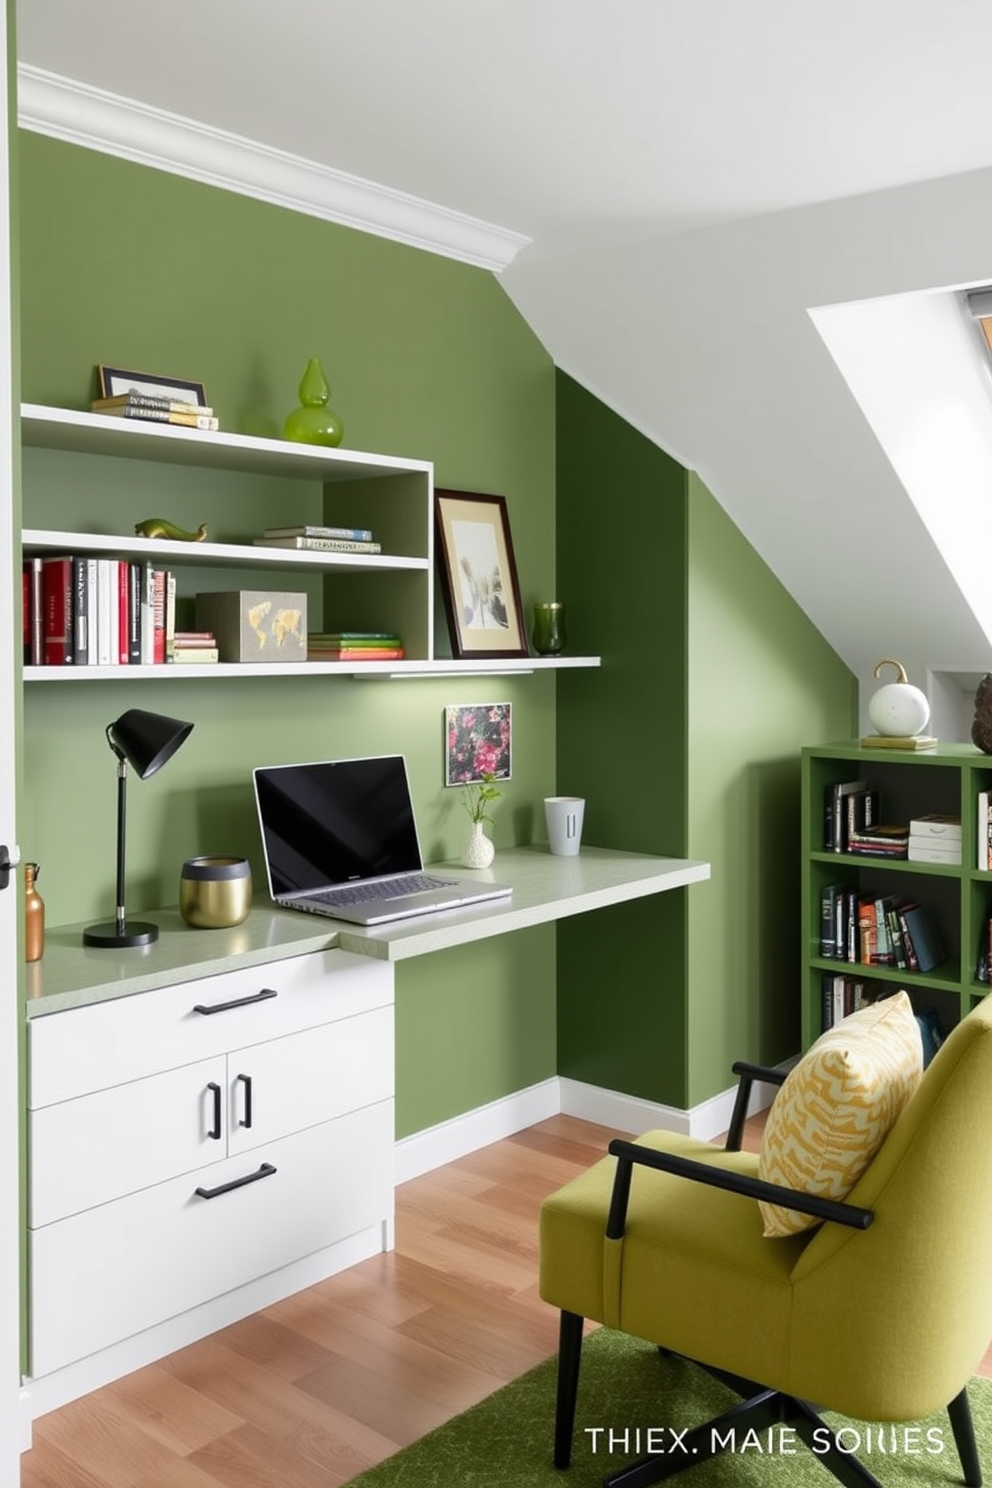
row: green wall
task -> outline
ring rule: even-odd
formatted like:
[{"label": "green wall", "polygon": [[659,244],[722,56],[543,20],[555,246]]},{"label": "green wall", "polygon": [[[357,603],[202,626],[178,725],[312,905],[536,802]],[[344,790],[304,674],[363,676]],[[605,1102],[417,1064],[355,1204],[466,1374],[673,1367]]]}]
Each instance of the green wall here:
[{"label": "green wall", "polygon": [[849,736],[856,720],[856,681],[701,483],[562,372],[558,372],[558,596],[567,602],[577,649],[603,653],[604,673],[564,673],[559,680],[558,781],[560,791],[588,796],[586,840],[596,844],[701,859],[712,863],[710,882],[565,922],[558,927],[559,1073],[685,1110],[730,1087],[733,1059],[777,1060],[799,1049],[799,752],[804,742]]},{"label": "green wall", "polygon": [[[348,447],[433,461],[437,485],[506,495],[525,606],[554,590],[554,374],[551,361],[490,273],[175,176],[23,132],[19,136],[21,392],[26,401],[85,409],[95,392],[95,362],[203,381],[225,430],[278,435],[309,356],[322,358]],[[466,834],[456,792],[443,788],[442,719],[445,704],[493,700],[513,703],[514,764],[493,832],[498,847],[531,840],[537,803],[555,788],[555,683],[552,674],[526,678],[370,683],[341,678],[34,684],[26,688],[23,733],[25,787],[20,820],[24,855],[42,863],[41,885],[52,925],[106,917],[113,907],[114,763],[104,739],[105,724],[132,705],[193,720],[191,739],[160,775],[129,786],[129,910],[176,902],[179,865],[190,854],[232,851],[250,856],[263,891],[249,781],[253,764],[396,750],[407,754],[427,857],[455,856]],[[397,1128],[401,1136],[554,1074],[554,930],[547,927],[494,952],[494,942],[399,973]],[[25,476],[25,522],[44,487],[44,524],[73,528],[129,508],[96,464],[85,478],[74,460],[29,451]],[[152,469],[134,466],[133,518],[164,514]],[[230,483],[231,506],[257,499],[256,483]],[[197,502],[192,477],[175,521]],[[459,1025],[458,1058],[452,1060],[446,1035]]]},{"label": "green wall", "polygon": [[[193,182],[23,132],[18,146],[23,398],[84,409],[93,395],[96,361],[203,381],[226,429],[277,435],[309,355],[322,358],[349,447],[434,461],[437,485],[506,495],[526,611],[540,597],[567,603],[571,650],[602,655],[602,670],[519,677],[372,684],[327,678],[30,685],[24,709],[23,851],[39,861],[52,923],[104,917],[112,904],[114,775],[103,727],[128,705],[193,719],[194,735],[164,773],[129,790],[129,908],[174,902],[179,864],[193,852],[244,852],[261,873],[248,777],[254,763],[401,749],[408,756],[427,857],[456,855],[464,833],[458,802],[443,786],[442,720],[445,703],[502,700],[514,704],[513,777],[498,808],[496,847],[542,838],[539,801],[554,789],[586,796],[588,843],[711,860],[712,882],[400,967],[398,978],[398,1135],[405,1135],[558,1073],[684,1109],[727,1087],[732,1058],[777,1059],[797,1047],[798,758],[801,745],[849,735],[855,723],[855,681],[699,481],[554,366],[490,273]],[[86,526],[87,513],[117,524],[130,514],[129,470],[81,472],[61,456],[31,451],[25,465],[25,520],[43,503],[45,525]],[[134,470],[135,516],[164,515],[192,524],[200,498],[192,479],[176,513],[157,510],[163,496],[149,470]],[[223,497],[241,512],[280,495],[231,481]]]}]

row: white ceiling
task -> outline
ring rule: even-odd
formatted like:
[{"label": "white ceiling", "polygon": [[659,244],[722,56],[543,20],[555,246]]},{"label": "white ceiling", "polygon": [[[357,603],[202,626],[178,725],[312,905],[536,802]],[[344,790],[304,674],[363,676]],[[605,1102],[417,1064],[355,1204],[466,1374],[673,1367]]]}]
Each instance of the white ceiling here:
[{"label": "white ceiling", "polygon": [[[908,666],[985,670],[990,647],[809,315],[811,308],[932,291],[992,278],[992,7],[984,0],[443,0],[304,0],[283,8],[262,0],[209,0],[169,10],[131,0],[20,0],[17,49],[20,63],[489,223],[527,239],[502,281],[558,363],[700,474],[843,657],[863,679],[880,656],[902,655]],[[882,558],[910,578],[879,599],[867,565]],[[866,552],[853,551],[843,531],[849,523],[872,538]]]}]

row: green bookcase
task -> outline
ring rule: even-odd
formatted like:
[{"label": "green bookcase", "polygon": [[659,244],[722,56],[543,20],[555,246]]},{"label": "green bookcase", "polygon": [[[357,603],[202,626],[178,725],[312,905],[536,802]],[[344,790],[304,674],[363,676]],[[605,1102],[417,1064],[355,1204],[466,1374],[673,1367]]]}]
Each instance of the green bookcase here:
[{"label": "green bookcase", "polygon": [[[862,974],[906,988],[918,1013],[934,1007],[946,1032],[989,991],[989,985],[975,979],[980,942],[992,912],[992,873],[978,868],[978,793],[992,790],[992,759],[969,744],[949,744],[918,752],[862,748],[857,741],[805,748],[802,759],[802,943],[803,947],[802,1042],[807,1049],[823,1029],[823,974]],[[864,966],[821,956],[821,895],[834,882],[860,893],[913,899],[930,909],[946,949],[946,958],[925,974],[884,966]],[[879,794],[879,815],[882,822],[907,824],[913,819],[931,813],[960,816],[962,825],[961,866],[856,856],[825,847],[825,792],[834,782],[862,779]]]}]

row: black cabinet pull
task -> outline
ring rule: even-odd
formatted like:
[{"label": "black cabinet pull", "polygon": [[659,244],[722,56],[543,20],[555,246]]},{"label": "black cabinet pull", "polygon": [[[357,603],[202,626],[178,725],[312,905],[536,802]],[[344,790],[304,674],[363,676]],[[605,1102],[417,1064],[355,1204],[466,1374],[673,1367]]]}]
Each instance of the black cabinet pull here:
[{"label": "black cabinet pull", "polygon": [[195,1194],[201,1198],[209,1200],[243,1187],[276,1173],[276,1167],[268,1163],[262,1163],[258,1170],[240,1178],[235,1179],[211,1189],[200,1186],[195,1189]]},{"label": "black cabinet pull", "polygon": [[222,1097],[221,1086],[215,1082],[209,1082],[206,1089],[211,1092],[213,1097],[213,1126],[207,1133],[208,1137],[215,1140],[219,1140],[223,1134],[221,1125],[222,1119]]},{"label": "black cabinet pull", "polygon": [[194,1005],[193,1011],[203,1015],[209,1015],[275,998],[278,994],[276,989],[264,988],[257,993],[240,998],[212,1005],[202,1004]]},{"label": "black cabinet pull", "polygon": [[249,1130],[252,1126],[252,1076],[240,1074],[235,1078],[244,1085],[244,1114],[239,1120],[238,1125]]}]

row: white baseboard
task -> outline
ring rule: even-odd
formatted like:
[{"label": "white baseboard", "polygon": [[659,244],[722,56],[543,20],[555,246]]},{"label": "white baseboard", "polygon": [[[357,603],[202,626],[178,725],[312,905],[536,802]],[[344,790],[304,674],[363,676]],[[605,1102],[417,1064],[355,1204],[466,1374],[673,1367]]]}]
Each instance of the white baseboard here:
[{"label": "white baseboard", "polygon": [[[732,1087],[687,1110],[673,1107],[568,1079],[561,1078],[561,1113],[633,1134],[639,1134],[652,1129],[676,1132],[702,1140],[711,1140],[728,1130],[738,1087]],[[776,1090],[775,1086],[761,1083],[754,1086],[749,1111],[751,1115],[770,1105]]]},{"label": "white baseboard", "polygon": [[[736,1085],[687,1111],[562,1077],[555,1077],[401,1139],[395,1146],[395,1182],[405,1182],[560,1113],[633,1134],[654,1129],[670,1130],[708,1141],[728,1130],[736,1095]],[[755,1084],[750,1109],[752,1114],[771,1105],[776,1086]]]},{"label": "white baseboard", "polygon": [[399,1140],[395,1147],[395,1181],[400,1184],[560,1113],[559,1079],[552,1078],[502,1098]]}]

